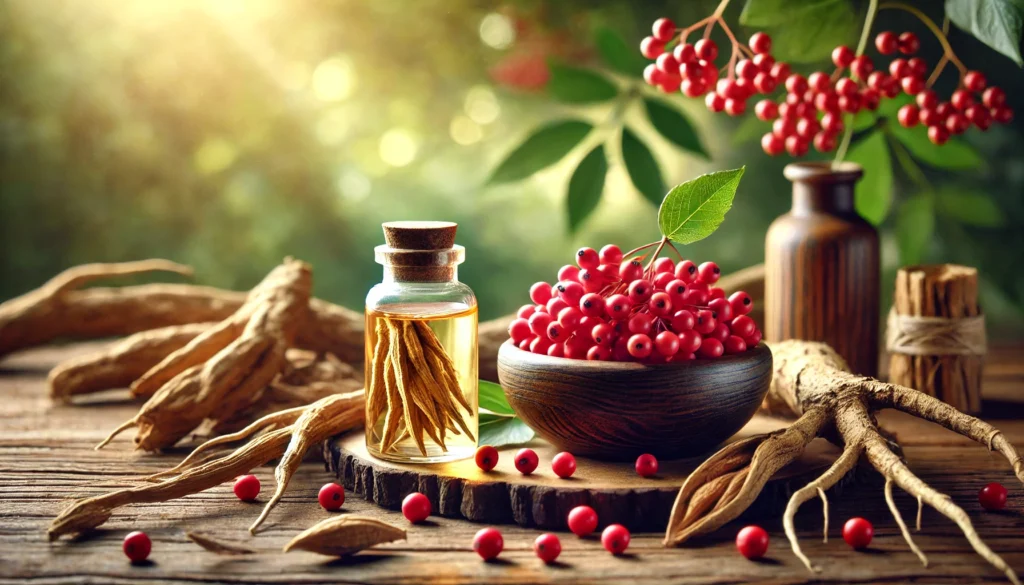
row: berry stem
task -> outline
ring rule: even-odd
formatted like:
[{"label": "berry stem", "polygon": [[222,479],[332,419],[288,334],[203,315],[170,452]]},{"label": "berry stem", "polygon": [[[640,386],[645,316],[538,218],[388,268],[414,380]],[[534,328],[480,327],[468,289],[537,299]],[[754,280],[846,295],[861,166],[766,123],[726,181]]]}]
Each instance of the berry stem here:
[{"label": "berry stem", "polygon": [[685,42],[688,35],[692,32],[698,28],[705,25],[714,20],[714,15],[712,14],[705,18],[700,20],[685,28],[681,30],[680,39],[681,43]]},{"label": "berry stem", "polygon": [[[874,19],[879,7],[878,0],[870,0],[861,34],[855,54],[858,56],[862,55],[867,45]],[[853,114],[847,114],[844,118],[846,128],[842,139],[833,162],[833,168],[843,161],[846,155],[852,137],[853,129]]]},{"label": "berry stem", "polygon": [[664,236],[658,243],[658,245],[648,262],[647,266],[645,268],[645,274],[653,269],[654,262],[656,261],[664,247],[669,241],[668,237]]},{"label": "berry stem", "polygon": [[678,250],[670,240],[668,244],[672,250],[676,255],[679,259],[681,261],[685,260]]},{"label": "berry stem", "polygon": [[959,70],[961,77],[966,74],[967,69],[964,65],[957,57],[953,51],[944,32],[934,21],[918,8],[902,2],[885,2],[878,9],[891,9],[902,10],[915,16],[932,31],[942,46],[944,51],[944,57],[948,58]]},{"label": "berry stem", "polygon": [[885,134],[896,159],[909,178],[920,188],[927,193],[931,192],[933,188],[921,168],[913,160],[906,148],[892,133],[889,129],[887,125],[883,125],[882,129]]},{"label": "berry stem", "polygon": [[949,61],[949,57],[947,54],[943,54],[932,73],[929,77],[926,83],[926,87],[931,88],[940,75],[943,70],[945,66]]},{"label": "berry stem", "polygon": [[631,250],[627,252],[623,255],[623,259],[627,259],[628,257],[641,251],[651,247],[659,243],[660,242],[656,241],[638,247]]}]

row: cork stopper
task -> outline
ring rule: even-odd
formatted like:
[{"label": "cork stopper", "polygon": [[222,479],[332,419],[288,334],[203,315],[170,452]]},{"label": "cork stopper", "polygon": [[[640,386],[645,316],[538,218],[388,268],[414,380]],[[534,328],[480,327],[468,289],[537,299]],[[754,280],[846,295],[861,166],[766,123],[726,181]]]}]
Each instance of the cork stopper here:
[{"label": "cork stopper", "polygon": [[382,223],[386,244],[375,248],[375,257],[377,262],[387,267],[386,275],[397,281],[410,282],[444,282],[456,280],[455,266],[464,260],[464,247],[454,244],[457,224],[452,222],[432,221],[398,221]]}]

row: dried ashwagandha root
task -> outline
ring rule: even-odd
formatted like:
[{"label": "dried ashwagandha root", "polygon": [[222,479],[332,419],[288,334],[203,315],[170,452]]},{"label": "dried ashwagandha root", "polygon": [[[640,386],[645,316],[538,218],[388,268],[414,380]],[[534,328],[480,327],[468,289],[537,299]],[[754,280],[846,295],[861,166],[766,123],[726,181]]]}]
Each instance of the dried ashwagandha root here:
[{"label": "dried ashwagandha root", "polygon": [[301,533],[284,546],[284,553],[296,549],[331,556],[344,556],[353,554],[376,545],[406,539],[406,531],[386,523],[370,518],[347,515],[342,515],[322,521]]},{"label": "dried ashwagandha root", "polygon": [[256,553],[256,550],[239,544],[220,540],[201,533],[191,532],[186,532],[185,535],[188,539],[208,551],[225,556],[242,556]]},{"label": "dried ashwagandha root", "polygon": [[765,407],[774,413],[800,416],[790,427],[728,445],[701,464],[685,481],[674,504],[664,542],[668,546],[681,545],[693,536],[710,533],[740,515],[755,499],[771,475],[798,458],[814,437],[840,438],[844,452],[823,475],[793,494],[784,514],[784,528],[795,554],[812,570],[817,570],[800,549],[794,527],[794,517],[801,504],[817,495],[825,499],[825,492],[855,467],[862,454],[886,478],[885,499],[910,547],[926,565],[927,559],[913,541],[892,501],[891,486],[895,484],[955,522],[976,552],[1016,584],[1020,583],[1015,572],[981,540],[965,511],[913,474],[875,423],[873,411],[891,407],[938,424],[1000,452],[1010,463],[1017,477],[1024,483],[1024,461],[998,429],[933,397],[905,387],[851,374],[842,358],[826,344],[800,341],[787,341],[771,345],[775,369]]}]

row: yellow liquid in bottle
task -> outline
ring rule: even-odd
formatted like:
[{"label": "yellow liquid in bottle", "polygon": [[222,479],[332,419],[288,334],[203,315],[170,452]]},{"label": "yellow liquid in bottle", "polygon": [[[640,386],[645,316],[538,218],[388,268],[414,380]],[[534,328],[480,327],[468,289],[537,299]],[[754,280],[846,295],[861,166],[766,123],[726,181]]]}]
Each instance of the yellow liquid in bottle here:
[{"label": "yellow liquid in bottle", "polygon": [[[366,311],[366,382],[370,384],[374,365],[378,323],[384,320],[424,322],[429,327],[452,362],[459,389],[445,389],[432,385],[431,392],[460,392],[470,409],[466,409],[453,399],[459,415],[473,436],[469,438],[459,425],[454,425],[459,434],[448,428],[444,437],[445,449],[424,432],[423,441],[427,452],[424,456],[413,437],[408,432],[403,418],[398,428],[398,436],[402,437],[385,453],[383,443],[388,406],[375,420],[371,420],[370,401],[367,406],[366,436],[368,453],[378,458],[401,462],[432,463],[458,460],[474,456],[477,447],[478,421],[478,358],[477,335],[478,311],[476,306],[469,307],[461,303],[406,303],[386,306],[385,310],[373,309]],[[409,376],[423,375],[422,368],[414,368],[406,357]],[[407,357],[409,352],[403,342],[403,352]]]}]

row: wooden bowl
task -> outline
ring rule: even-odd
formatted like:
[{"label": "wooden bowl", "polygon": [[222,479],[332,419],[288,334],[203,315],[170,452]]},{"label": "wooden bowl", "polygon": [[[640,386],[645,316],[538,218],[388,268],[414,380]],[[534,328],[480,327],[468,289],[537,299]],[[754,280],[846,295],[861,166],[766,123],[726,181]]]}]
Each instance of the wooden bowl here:
[{"label": "wooden bowl", "polygon": [[551,357],[521,350],[509,341],[501,346],[498,356],[498,377],[510,404],[518,415],[539,435],[562,450],[598,459],[629,460],[643,453],[651,453],[660,458],[671,459],[700,454],[719,444],[743,427],[754,415],[768,390],[772,373],[772,354],[763,343],[740,355],[656,365],[647,365],[631,362],[593,361]]}]

